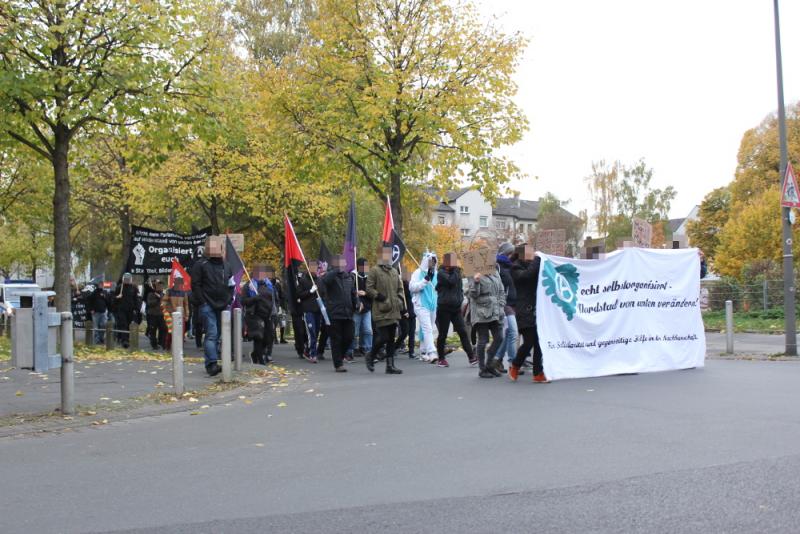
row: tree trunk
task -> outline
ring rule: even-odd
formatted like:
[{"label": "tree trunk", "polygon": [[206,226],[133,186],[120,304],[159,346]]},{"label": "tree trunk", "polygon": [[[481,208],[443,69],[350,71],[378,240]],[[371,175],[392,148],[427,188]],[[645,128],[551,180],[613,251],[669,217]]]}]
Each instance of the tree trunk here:
[{"label": "tree trunk", "polygon": [[392,216],[394,221],[395,229],[398,235],[403,236],[403,221],[401,193],[401,175],[393,171],[390,175],[390,197],[392,212]]},{"label": "tree trunk", "polygon": [[217,197],[213,197],[211,203],[209,217],[210,222],[212,229],[212,235],[220,235],[220,228],[218,212],[218,204]]},{"label": "tree trunk", "polygon": [[71,258],[69,211],[70,189],[68,156],[70,140],[68,129],[62,124],[57,124],[55,130],[54,143],[52,161],[54,171],[55,187],[53,200],[54,220],[54,287],[56,294],[56,305],[58,312],[71,311],[71,288],[70,284]]}]

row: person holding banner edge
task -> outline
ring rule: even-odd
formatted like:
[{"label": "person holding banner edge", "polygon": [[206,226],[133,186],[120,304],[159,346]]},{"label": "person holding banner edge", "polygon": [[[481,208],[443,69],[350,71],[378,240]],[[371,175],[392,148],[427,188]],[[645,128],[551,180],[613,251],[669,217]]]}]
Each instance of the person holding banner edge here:
[{"label": "person holding banner edge", "polygon": [[542,360],[542,351],[540,346],[536,321],[536,297],[541,259],[535,254],[534,248],[529,245],[518,246],[516,251],[517,257],[512,266],[511,275],[516,288],[517,298],[516,314],[519,333],[523,337],[523,342],[518,349],[516,355],[508,371],[509,378],[513,381],[517,380],[522,366],[528,353],[533,349],[533,383],[548,383],[549,381],[544,374]]}]

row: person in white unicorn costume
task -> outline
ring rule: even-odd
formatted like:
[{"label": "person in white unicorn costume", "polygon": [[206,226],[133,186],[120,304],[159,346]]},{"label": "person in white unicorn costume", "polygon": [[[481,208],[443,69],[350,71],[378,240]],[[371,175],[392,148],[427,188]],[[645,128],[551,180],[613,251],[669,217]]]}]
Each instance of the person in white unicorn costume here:
[{"label": "person in white unicorn costume", "polygon": [[434,329],[437,304],[437,293],[435,289],[437,280],[437,258],[435,253],[425,252],[423,256],[419,268],[414,271],[409,284],[409,290],[411,294],[415,312],[423,337],[420,344],[420,360],[427,362],[433,362],[438,361],[438,355],[435,347],[434,336]]}]

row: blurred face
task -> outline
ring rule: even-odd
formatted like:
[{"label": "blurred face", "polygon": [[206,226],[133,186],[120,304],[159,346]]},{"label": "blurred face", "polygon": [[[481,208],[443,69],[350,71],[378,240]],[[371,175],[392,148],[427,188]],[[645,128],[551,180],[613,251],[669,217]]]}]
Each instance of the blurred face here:
[{"label": "blurred face", "polygon": [[346,262],[344,258],[340,256],[336,256],[335,258],[334,256],[333,263],[332,261],[334,267],[340,270],[344,270],[346,267]]},{"label": "blurred face", "polygon": [[369,268],[369,266],[368,262],[364,262],[363,265],[359,265],[358,267],[358,271],[361,273],[368,272]]},{"label": "blurred face", "polygon": [[443,264],[444,267],[449,268],[458,267],[458,257],[453,253],[448,253],[444,255]]},{"label": "blurred face", "polygon": [[529,245],[525,245],[524,250],[524,260],[529,261],[533,260],[535,257],[535,251],[533,247]]},{"label": "blurred face", "polygon": [[310,269],[311,273],[316,273],[316,272],[318,268],[318,262],[313,260],[309,262],[308,263],[308,268]]},{"label": "blurred face", "polygon": [[382,265],[391,265],[392,261],[392,249],[388,247],[383,247],[381,250],[380,259]]}]

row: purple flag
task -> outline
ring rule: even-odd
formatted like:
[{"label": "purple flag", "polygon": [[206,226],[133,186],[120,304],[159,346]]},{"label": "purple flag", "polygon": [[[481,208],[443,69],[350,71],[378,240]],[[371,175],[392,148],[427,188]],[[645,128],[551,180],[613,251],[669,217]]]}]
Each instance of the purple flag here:
[{"label": "purple flag", "polygon": [[356,220],[354,195],[351,195],[351,200],[346,233],[343,250],[343,254],[346,263],[345,272],[350,272],[356,270]]}]

